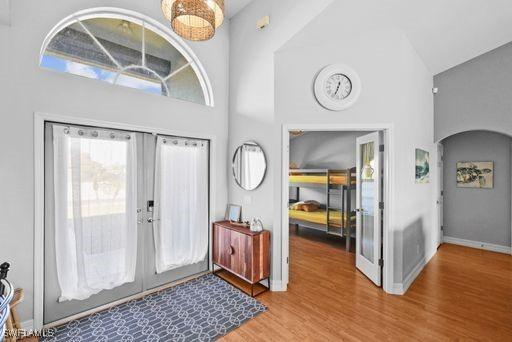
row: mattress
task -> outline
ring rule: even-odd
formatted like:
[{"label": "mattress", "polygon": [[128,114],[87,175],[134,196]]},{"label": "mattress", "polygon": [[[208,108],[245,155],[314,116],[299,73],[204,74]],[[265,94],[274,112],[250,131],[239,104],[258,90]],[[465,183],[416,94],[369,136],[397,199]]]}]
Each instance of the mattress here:
[{"label": "mattress", "polygon": [[[289,178],[290,183],[299,183],[320,184],[326,184],[327,180],[327,175],[290,175]],[[334,174],[329,176],[330,184],[344,185],[348,184],[348,176],[344,174]],[[355,184],[354,180],[352,183]]]},{"label": "mattress", "polygon": [[[319,224],[325,225],[327,222],[327,214],[326,210],[321,209],[316,211],[308,212],[297,210],[293,210],[289,209],[289,217],[295,219],[309,222]],[[329,225],[336,227],[341,227],[342,217],[345,217],[345,213],[342,213],[339,211],[330,210],[329,217]],[[351,221],[355,221],[355,215],[351,215]]]}]

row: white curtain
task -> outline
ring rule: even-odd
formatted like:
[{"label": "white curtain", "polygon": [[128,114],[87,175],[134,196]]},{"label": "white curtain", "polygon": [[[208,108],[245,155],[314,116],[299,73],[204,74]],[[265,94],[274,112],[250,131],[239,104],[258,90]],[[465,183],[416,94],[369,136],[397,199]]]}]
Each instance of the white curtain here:
[{"label": "white curtain", "polygon": [[208,251],[208,227],[209,223],[208,212],[208,162],[209,149],[207,141],[197,141],[174,138],[158,137],[156,154],[154,224],[154,232],[156,255],[156,269],[158,273],[204,261]]},{"label": "white curtain", "polygon": [[57,125],[53,125],[54,167],[55,225],[55,244],[58,281],[61,289],[60,301],[86,299],[102,290],[111,289],[125,283],[134,281],[137,251],[137,238],[136,195],[137,187],[135,134],[103,130],[86,129]]},{"label": "white curtain", "polygon": [[258,146],[248,145],[244,144],[242,147],[242,155],[241,159],[242,169],[242,181],[241,183],[245,189],[253,189],[257,187],[262,179],[266,170],[266,165],[262,149]]}]

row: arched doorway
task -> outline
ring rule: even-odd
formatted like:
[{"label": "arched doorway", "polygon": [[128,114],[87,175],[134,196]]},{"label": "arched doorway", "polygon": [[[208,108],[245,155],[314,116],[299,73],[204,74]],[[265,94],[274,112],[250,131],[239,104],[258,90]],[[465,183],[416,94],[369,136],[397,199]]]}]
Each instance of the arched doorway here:
[{"label": "arched doorway", "polygon": [[439,158],[437,167],[439,172],[438,186],[439,194],[438,201],[440,236],[440,243],[444,242],[510,254],[512,226],[511,217],[511,167],[512,139],[510,135],[488,130],[470,130],[451,135],[438,142]]}]

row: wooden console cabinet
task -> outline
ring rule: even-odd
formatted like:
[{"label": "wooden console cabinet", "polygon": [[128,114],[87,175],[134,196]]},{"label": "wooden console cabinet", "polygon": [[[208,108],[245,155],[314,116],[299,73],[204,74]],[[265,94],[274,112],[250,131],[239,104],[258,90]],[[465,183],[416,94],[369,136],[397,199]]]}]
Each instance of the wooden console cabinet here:
[{"label": "wooden console cabinet", "polygon": [[270,285],[270,231],[253,232],[248,228],[242,227],[232,224],[228,221],[221,221],[213,223],[213,263],[223,269],[235,275],[251,284],[251,296],[254,296],[254,285],[266,279]]}]

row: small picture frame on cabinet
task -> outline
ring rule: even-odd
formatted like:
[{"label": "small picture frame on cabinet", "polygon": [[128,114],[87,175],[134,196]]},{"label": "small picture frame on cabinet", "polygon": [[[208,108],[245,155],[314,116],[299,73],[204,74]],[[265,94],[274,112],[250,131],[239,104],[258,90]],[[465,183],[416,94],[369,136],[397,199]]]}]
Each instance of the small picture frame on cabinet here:
[{"label": "small picture frame on cabinet", "polygon": [[240,205],[228,204],[227,207],[225,216],[225,220],[228,220],[234,222],[241,222],[241,214],[242,208]]}]

